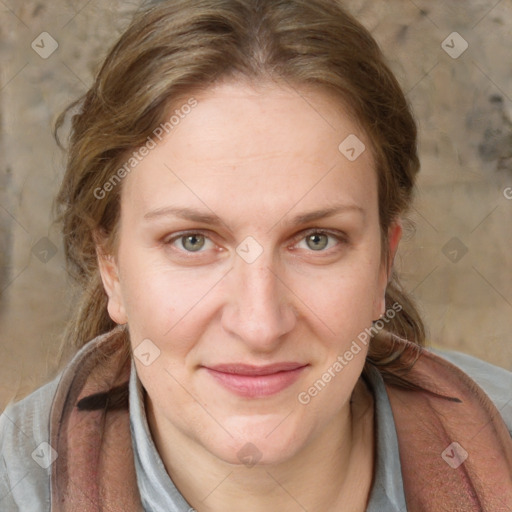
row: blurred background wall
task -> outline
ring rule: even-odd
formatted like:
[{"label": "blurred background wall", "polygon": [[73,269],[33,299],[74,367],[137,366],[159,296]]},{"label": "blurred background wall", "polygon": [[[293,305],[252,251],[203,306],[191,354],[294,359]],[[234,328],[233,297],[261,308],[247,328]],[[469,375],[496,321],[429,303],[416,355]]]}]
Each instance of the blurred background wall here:
[{"label": "blurred background wall", "polygon": [[[409,232],[401,246],[397,264],[407,289],[411,291],[419,303],[429,329],[429,340],[436,346],[463,351],[512,370],[511,330],[512,326],[512,164],[512,0],[446,2],[439,0],[347,0],[348,9],[369,28],[384,50],[415,111],[420,129],[420,150],[422,165],[418,196],[410,217],[416,226],[416,233]],[[60,111],[74,99],[86,91],[103,56],[125,26],[140,1],[56,0],[45,2],[34,0],[1,0],[0,13],[0,411],[10,399],[23,396],[55,374],[60,335],[72,305],[71,289],[65,274],[63,253],[58,227],[52,223],[52,201],[61,181],[64,157],[53,140],[50,127]]]}]

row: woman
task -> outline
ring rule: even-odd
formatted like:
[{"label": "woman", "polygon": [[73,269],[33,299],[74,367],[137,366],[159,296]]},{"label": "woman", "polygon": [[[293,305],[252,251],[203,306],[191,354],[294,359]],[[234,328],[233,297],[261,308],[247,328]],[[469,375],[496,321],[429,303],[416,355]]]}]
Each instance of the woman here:
[{"label": "woman", "polygon": [[73,119],[67,170],[58,199],[69,268],[83,290],[82,300],[65,336],[78,352],[55,380],[6,410],[2,418],[2,510],[292,511],[509,510],[512,505],[511,373],[467,356],[425,350],[423,321],[393,273],[393,262],[419,166],[416,150],[416,125],[404,96],[371,35],[334,0],[224,0],[160,1],[139,14],[112,50]]}]

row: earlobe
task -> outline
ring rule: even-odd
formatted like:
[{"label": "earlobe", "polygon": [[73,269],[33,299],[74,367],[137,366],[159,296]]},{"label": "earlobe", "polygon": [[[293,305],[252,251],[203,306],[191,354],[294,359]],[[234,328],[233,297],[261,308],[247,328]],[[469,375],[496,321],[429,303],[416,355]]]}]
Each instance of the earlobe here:
[{"label": "earlobe", "polygon": [[105,254],[97,247],[97,257],[99,270],[103,285],[108,297],[108,309],[109,315],[113,321],[119,324],[123,324],[127,323],[127,318],[122,298],[121,287],[120,283],[118,266],[113,256]]}]

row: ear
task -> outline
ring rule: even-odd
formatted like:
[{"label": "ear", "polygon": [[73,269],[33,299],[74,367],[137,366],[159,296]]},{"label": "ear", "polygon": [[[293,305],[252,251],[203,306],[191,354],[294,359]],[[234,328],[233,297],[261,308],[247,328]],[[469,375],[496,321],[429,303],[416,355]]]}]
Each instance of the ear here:
[{"label": "ear", "polygon": [[374,303],[374,320],[376,320],[385,314],[386,309],[385,298],[386,289],[391,278],[394,259],[403,233],[401,220],[398,218],[388,227],[388,237],[387,260],[383,261],[382,264],[379,279],[378,294]]},{"label": "ear", "polygon": [[118,265],[113,255],[107,254],[103,251],[102,244],[96,244],[96,251],[99,269],[104,288],[108,296],[108,309],[109,315],[113,321],[119,324],[127,324],[127,318],[123,300],[119,275],[119,270]]},{"label": "ear", "polygon": [[395,256],[403,233],[402,224],[400,219],[396,219],[390,226],[388,230],[388,254],[387,277],[387,284],[390,280]]}]

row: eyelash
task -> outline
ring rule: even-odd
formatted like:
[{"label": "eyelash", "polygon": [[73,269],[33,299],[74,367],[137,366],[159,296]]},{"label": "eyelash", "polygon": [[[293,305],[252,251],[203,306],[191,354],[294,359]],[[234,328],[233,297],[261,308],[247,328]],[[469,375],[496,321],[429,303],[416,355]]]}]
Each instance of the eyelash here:
[{"label": "eyelash", "polygon": [[[339,250],[339,245],[348,245],[348,238],[346,234],[342,232],[316,228],[311,228],[303,232],[293,239],[293,244],[295,245],[299,242],[306,239],[309,236],[315,234],[322,235],[326,235],[337,240],[339,242],[336,246],[329,249],[323,249],[318,251],[310,250],[311,253],[326,254],[330,254],[334,250]],[[176,234],[170,238],[164,239],[164,245],[171,246],[174,242],[189,236],[200,235],[209,240],[208,232],[201,230],[196,230],[194,231],[187,231]],[[204,252],[203,250],[195,251],[188,251],[184,249],[175,249],[178,251],[189,256],[185,256],[192,258]]]}]

